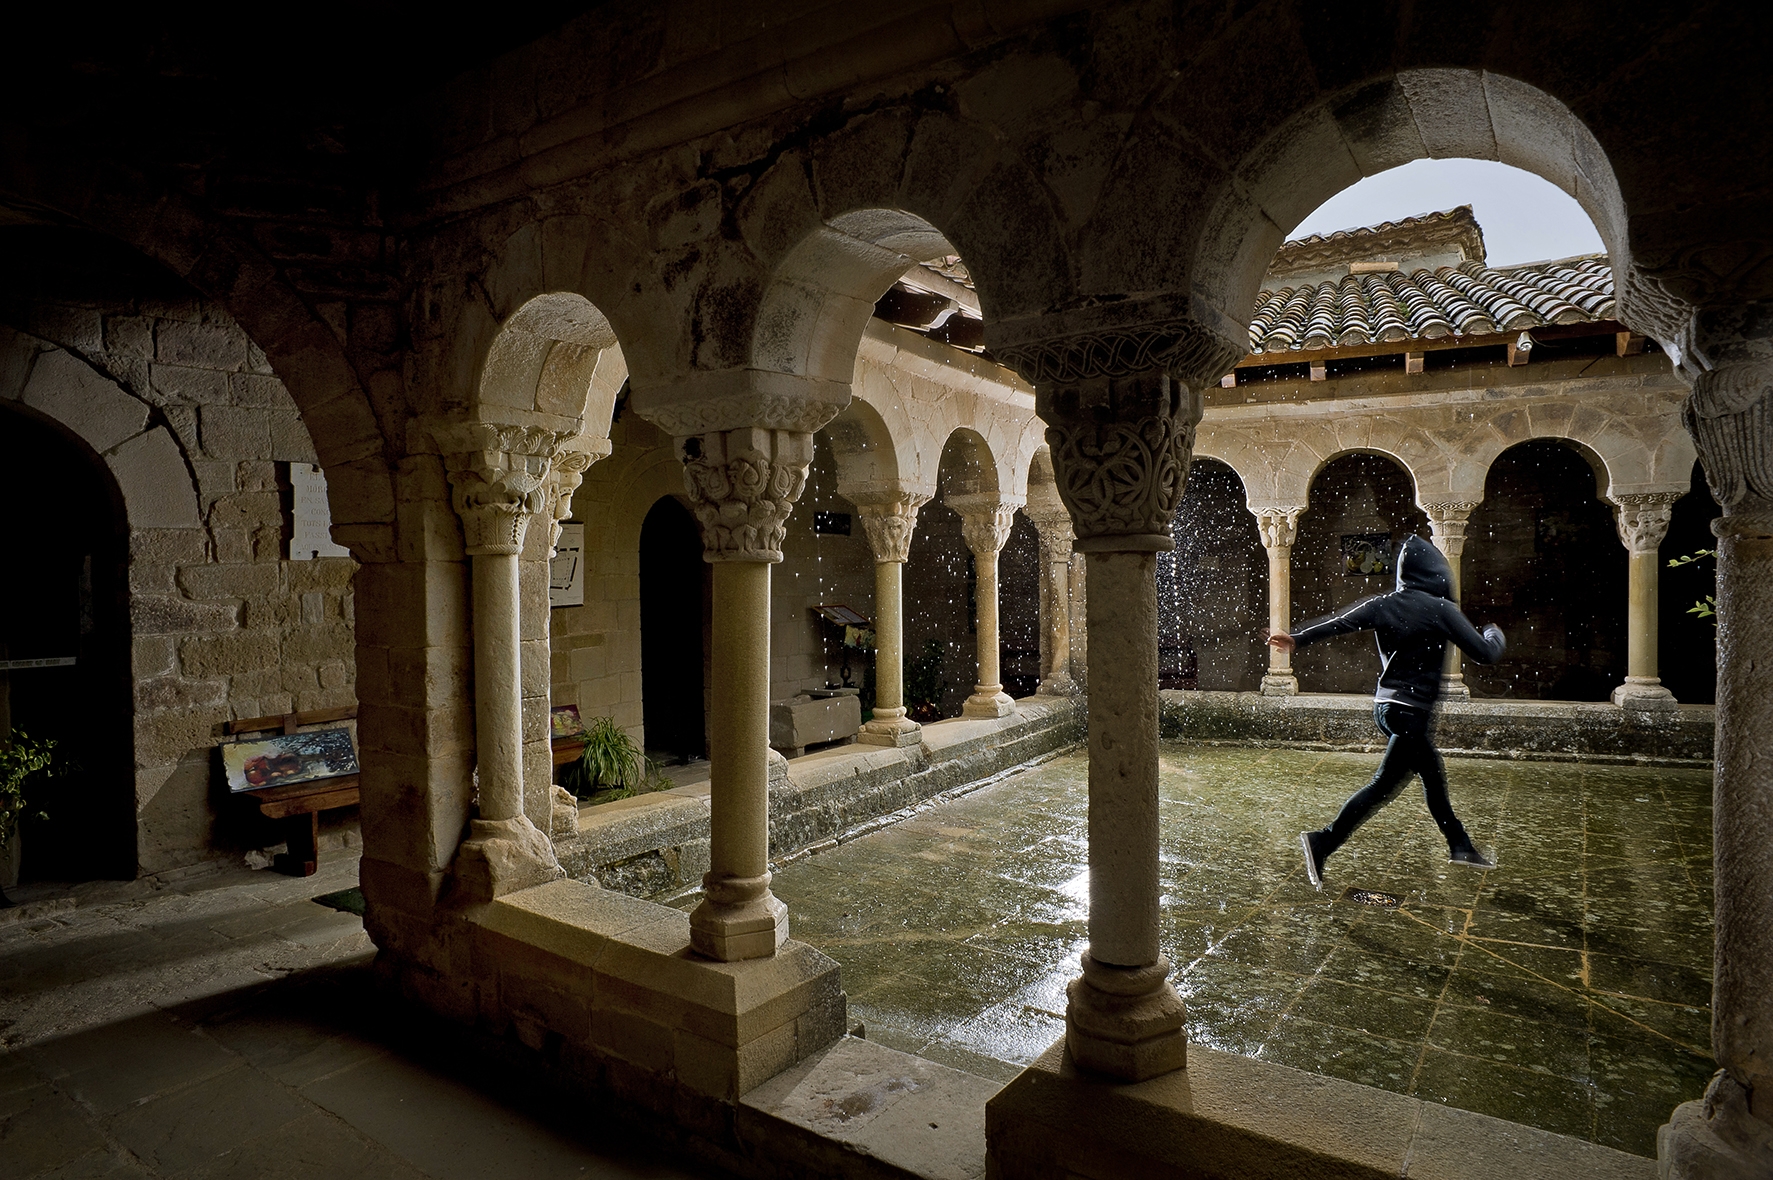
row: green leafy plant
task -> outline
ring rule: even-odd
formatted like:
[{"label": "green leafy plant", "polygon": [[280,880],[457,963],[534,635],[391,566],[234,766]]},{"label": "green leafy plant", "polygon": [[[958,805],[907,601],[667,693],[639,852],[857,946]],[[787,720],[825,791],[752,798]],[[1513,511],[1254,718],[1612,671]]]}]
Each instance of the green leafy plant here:
[{"label": "green leafy plant", "polygon": [[[51,739],[33,739],[22,731],[16,730],[0,744],[0,846],[9,842],[17,832],[19,823],[29,806],[25,794],[25,784],[34,776],[50,777],[57,772],[52,760],[56,742]],[[12,904],[0,890],[0,906]],[[34,818],[43,820],[48,818],[46,813],[38,812]]]},{"label": "green leafy plant", "polygon": [[584,732],[585,746],[578,762],[573,764],[572,781],[563,784],[577,796],[596,802],[607,802],[656,789],[666,781],[656,763],[645,755],[629,734],[608,717],[593,718]]},{"label": "green leafy plant", "polygon": [[[1688,608],[1686,612],[1702,619],[1710,619],[1715,630],[1717,624],[1715,594],[1708,594]],[[1712,549],[1699,549],[1693,553],[1670,559],[1667,564],[1670,569],[1696,563],[1704,559],[1716,559],[1717,553]]]}]

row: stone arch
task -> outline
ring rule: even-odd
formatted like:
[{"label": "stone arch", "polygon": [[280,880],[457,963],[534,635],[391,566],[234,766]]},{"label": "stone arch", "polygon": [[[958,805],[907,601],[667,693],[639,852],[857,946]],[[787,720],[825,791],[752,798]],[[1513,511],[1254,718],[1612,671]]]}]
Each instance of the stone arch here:
[{"label": "stone arch", "polygon": [[628,375],[627,363],[608,318],[583,296],[569,292],[555,292],[531,297],[505,320],[490,344],[481,367],[474,403],[476,416],[498,421],[508,416],[522,420],[534,416],[586,440],[607,440],[616,397]]},{"label": "stone arch", "polygon": [[1574,445],[1595,471],[1598,493],[1604,498],[1647,492],[1684,491],[1697,453],[1690,436],[1676,415],[1668,414],[1659,423],[1641,418],[1629,421],[1596,405],[1577,406],[1532,404],[1515,411],[1497,410],[1468,440],[1457,462],[1458,477],[1454,490],[1460,493],[1474,488],[1480,501],[1490,468],[1505,451],[1519,443],[1542,438],[1562,439]]},{"label": "stone arch", "polygon": [[956,427],[948,436],[941,451],[942,458],[938,470],[938,483],[941,496],[945,502],[956,497],[1001,493],[1003,484],[998,461],[985,437],[974,428]]},{"label": "stone arch", "polygon": [[[898,444],[882,410],[868,400],[858,396],[821,431],[833,450],[839,491],[852,499],[871,490],[888,491],[900,488],[905,477]],[[900,422],[902,435],[910,435],[909,422]],[[900,409],[894,417],[904,418]]]},{"label": "stone arch", "polygon": [[[1631,263],[1623,197],[1605,151],[1585,125],[1558,99],[1526,82],[1492,71],[1472,69],[1415,69],[1333,93],[1287,120],[1239,161],[1235,176],[1205,216],[1205,231],[1193,269],[1196,284],[1232,317],[1245,321],[1266,267],[1288,233],[1316,206],[1360,179],[1419,158],[1463,157],[1503,162],[1540,175],[1576,199],[1594,223],[1608,249],[1616,274],[1626,273]],[[1619,291],[1622,316],[1633,316],[1628,283]]]}]

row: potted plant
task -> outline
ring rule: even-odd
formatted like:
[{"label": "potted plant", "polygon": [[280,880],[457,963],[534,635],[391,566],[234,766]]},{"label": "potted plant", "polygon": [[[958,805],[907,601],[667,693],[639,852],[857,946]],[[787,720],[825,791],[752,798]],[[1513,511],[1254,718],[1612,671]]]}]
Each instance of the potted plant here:
[{"label": "potted plant", "polygon": [[[16,882],[16,872],[19,855],[19,825],[28,805],[24,793],[25,782],[36,774],[50,775],[52,756],[56,743],[50,739],[33,739],[22,731],[14,730],[9,738],[0,739],[0,907],[14,904],[5,896],[3,883]],[[48,818],[39,812],[38,819]]]},{"label": "potted plant", "polygon": [[904,680],[904,695],[910,719],[922,724],[941,720],[941,703],[949,685],[941,673],[946,650],[944,643],[939,639],[933,637],[926,640],[921,656],[908,660]]},{"label": "potted plant", "polygon": [[562,785],[579,797],[593,803],[607,802],[656,789],[663,777],[656,764],[646,756],[629,734],[608,717],[592,719],[584,731],[584,749],[579,760],[570,764]]}]

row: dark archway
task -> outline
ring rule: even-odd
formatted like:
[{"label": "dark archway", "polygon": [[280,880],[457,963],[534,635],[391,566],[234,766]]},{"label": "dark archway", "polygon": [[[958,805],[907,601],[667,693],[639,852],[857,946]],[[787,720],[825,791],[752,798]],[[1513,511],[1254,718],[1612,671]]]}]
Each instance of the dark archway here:
[{"label": "dark archway", "polygon": [[1484,501],[1471,515],[1462,565],[1464,610],[1478,624],[1494,622],[1508,634],[1508,651],[1501,662],[1486,667],[1467,661],[1462,670],[1474,696],[1602,702],[1626,676],[1627,554],[1617,534],[1612,508],[1598,497],[1595,470],[1590,459],[1565,440],[1539,439],[1512,446],[1495,460],[1488,474]]},{"label": "dark archway", "polygon": [[1255,634],[1266,622],[1265,559],[1254,516],[1246,509],[1246,489],[1237,474],[1225,463],[1197,457],[1189,467],[1186,489],[1170,526],[1176,549],[1157,554],[1159,674],[1160,688],[1254,692],[1259,687],[1266,661]]},{"label": "dark archway", "polygon": [[999,556],[999,643],[1000,675],[1006,693],[1017,700],[1037,692],[1040,679],[1040,546],[1038,533],[1025,514],[1017,509],[1010,535]]},{"label": "dark archway", "polygon": [[706,638],[710,604],[708,567],[703,558],[703,546],[696,520],[674,496],[660,498],[649,511],[642,526],[639,550],[640,566],[643,723],[646,747],[653,756],[687,762],[706,755]]},{"label": "dark archway", "polygon": [[[1301,519],[1292,557],[1293,622],[1295,629],[1371,595],[1394,589],[1393,562],[1383,553],[1388,545],[1391,555],[1410,534],[1427,535],[1426,517],[1416,504],[1412,477],[1396,460],[1384,455],[1354,452],[1326,464],[1314,478],[1309,494],[1309,509]],[[1311,646],[1295,654],[1293,664],[1303,692],[1371,693],[1380,670],[1376,648],[1370,635]]]},{"label": "dark archway", "polygon": [[136,808],[132,726],[130,635],[127,599],[127,531],[121,495],[102,461],[59,429],[12,410],[0,408],[0,437],[5,439],[0,498],[15,508],[0,522],[0,546],[13,562],[11,576],[0,578],[0,661],[73,660],[70,664],[0,670],[0,733],[12,730],[57,742],[55,776],[36,778],[22,825],[22,879],[64,882],[136,876]]},{"label": "dark archway", "polygon": [[1659,593],[1659,674],[1663,683],[1681,703],[1708,704],[1715,702],[1717,672],[1715,619],[1691,614],[1691,607],[1716,593],[1716,562],[1709,557],[1670,569],[1668,560],[1716,548],[1717,542],[1710,525],[1722,512],[1711,495],[1699,463],[1694,463],[1690,492],[1674,504],[1669,528],[1660,550],[1662,565]]}]

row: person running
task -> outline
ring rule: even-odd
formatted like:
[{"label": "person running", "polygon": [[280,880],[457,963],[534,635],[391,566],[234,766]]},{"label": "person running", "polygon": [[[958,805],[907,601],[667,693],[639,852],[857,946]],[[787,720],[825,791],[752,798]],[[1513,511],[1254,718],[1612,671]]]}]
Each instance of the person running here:
[{"label": "person running", "polygon": [[1382,666],[1375,696],[1375,723],[1389,740],[1378,769],[1369,784],[1352,795],[1332,822],[1320,830],[1299,833],[1310,882],[1321,891],[1324,863],[1372,814],[1395,798],[1413,773],[1421,777],[1429,811],[1447,841],[1451,862],[1488,869],[1494,865],[1475,847],[1450,802],[1443,763],[1432,739],[1431,717],[1440,692],[1446,640],[1450,639],[1479,663],[1495,663],[1505,651],[1505,636],[1495,624],[1487,625],[1481,634],[1451,600],[1451,570],[1444,556],[1427,539],[1411,535],[1397,557],[1395,592],[1370,597],[1296,632],[1265,635],[1266,643],[1288,653],[1333,636],[1374,629]]}]

